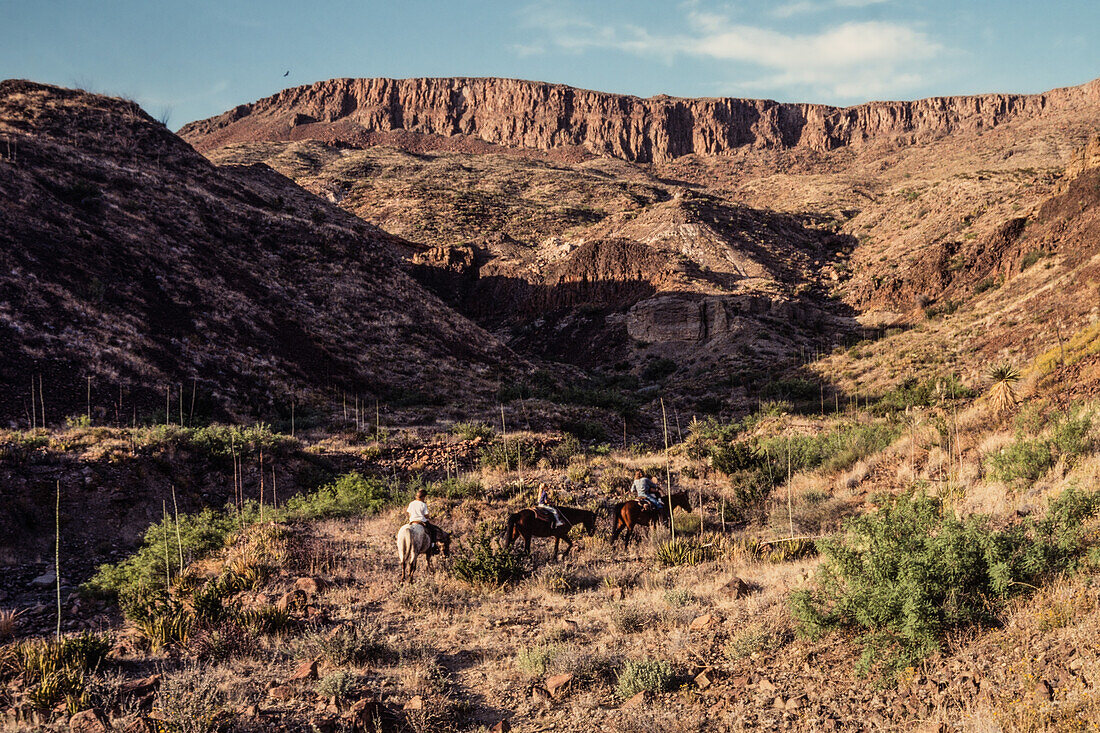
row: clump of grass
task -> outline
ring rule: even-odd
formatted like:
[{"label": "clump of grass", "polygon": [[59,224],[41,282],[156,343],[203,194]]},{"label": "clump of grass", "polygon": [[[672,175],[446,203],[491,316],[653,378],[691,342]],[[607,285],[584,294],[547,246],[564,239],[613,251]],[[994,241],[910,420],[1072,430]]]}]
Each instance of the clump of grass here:
[{"label": "clump of grass", "polygon": [[86,707],[86,682],[90,673],[99,667],[112,647],[108,636],[85,632],[80,635],[47,640],[39,639],[22,642],[10,650],[10,656],[0,671],[0,681],[21,674],[29,704],[39,709],[49,709],[63,702],[71,715]]},{"label": "clump of grass", "polygon": [[190,668],[166,679],[158,691],[154,703],[152,717],[157,720],[157,730],[167,733],[213,733],[229,726],[234,716],[226,695],[206,671],[199,668]]},{"label": "clump of grass", "polygon": [[1055,417],[1047,435],[1040,437],[1027,437],[1022,430],[1017,432],[1015,440],[1002,450],[987,457],[992,476],[999,481],[1011,482],[1019,480],[1034,481],[1041,477],[1060,459],[1071,463],[1092,449],[1094,442],[1091,436],[1092,418],[1086,414]]},{"label": "clump of grass", "polygon": [[611,606],[611,619],[613,627],[621,633],[636,633],[645,629],[652,620],[653,614],[635,605],[618,603]]},{"label": "clump of grass", "polygon": [[787,637],[783,634],[775,631],[765,622],[751,624],[729,639],[723,650],[726,657],[732,661],[744,658],[759,653],[773,652],[781,648],[787,641]]},{"label": "clump of grass", "polygon": [[357,675],[344,671],[337,671],[324,676],[317,681],[315,689],[317,693],[321,698],[332,701],[338,706],[343,706],[355,694],[359,681]]},{"label": "clump of grass", "polygon": [[385,641],[376,627],[365,624],[347,624],[327,633],[314,632],[304,641],[311,654],[317,654],[336,667],[351,665],[361,665],[376,661],[382,661],[395,658],[398,654]]},{"label": "clump of grass", "polygon": [[659,564],[666,566],[695,565],[712,560],[715,554],[712,544],[704,543],[697,537],[678,537],[673,540],[668,540],[659,544],[655,553],[655,557]]},{"label": "clump of grass", "polygon": [[559,645],[552,643],[522,648],[517,654],[516,663],[519,668],[530,675],[538,677],[546,675],[555,656],[560,649]]},{"label": "clump of grass", "polygon": [[627,699],[641,692],[659,693],[671,689],[674,678],[673,670],[671,664],[666,661],[646,658],[638,661],[627,660],[619,674],[615,692],[620,698]]},{"label": "clump of grass", "polygon": [[494,430],[487,424],[483,422],[460,422],[453,425],[451,429],[451,433],[463,440],[469,441],[479,438],[487,440],[493,439],[496,435]]}]

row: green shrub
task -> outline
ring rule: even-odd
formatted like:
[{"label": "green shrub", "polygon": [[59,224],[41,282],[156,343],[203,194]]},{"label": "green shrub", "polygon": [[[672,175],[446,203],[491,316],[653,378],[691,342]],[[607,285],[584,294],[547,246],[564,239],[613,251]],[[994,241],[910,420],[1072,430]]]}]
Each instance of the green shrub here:
[{"label": "green shrub", "polygon": [[1053,575],[1073,570],[1087,561],[1089,545],[1080,525],[1100,509],[1100,493],[1086,493],[1068,489],[1050,504],[1046,517],[1001,530],[994,528],[986,517],[976,516],[961,521],[937,500],[917,493],[883,501],[876,513],[853,518],[848,522],[846,537],[819,542],[827,559],[819,573],[819,589],[792,594],[792,609],[803,633],[814,635],[836,627],[853,627],[868,632],[864,663],[869,667],[886,648],[895,651],[893,665],[906,665],[936,649],[944,633],[955,627],[990,623],[1010,598],[1031,591]]},{"label": "green shrub", "polygon": [[654,693],[663,692],[671,689],[674,677],[671,665],[668,661],[648,659],[637,661],[627,661],[619,674],[616,692],[620,698],[627,699],[642,691]]},{"label": "green shrub", "polygon": [[468,583],[500,586],[517,581],[527,573],[524,560],[517,550],[496,546],[487,525],[481,524],[470,539],[462,544],[451,565],[450,571],[453,576]]},{"label": "green shrub", "polygon": [[786,641],[783,635],[773,632],[765,623],[756,623],[748,626],[730,638],[723,650],[726,657],[732,661],[751,656],[753,653],[773,652],[782,647]]},{"label": "green shrub", "polygon": [[646,382],[657,382],[662,381],[677,371],[678,365],[676,361],[666,358],[657,358],[650,361],[643,369],[641,373],[641,379]]},{"label": "green shrub", "polygon": [[321,698],[334,701],[339,707],[348,701],[354,694],[358,685],[358,676],[345,671],[336,671],[325,676],[318,681],[315,688],[317,693]]},{"label": "green shrub", "polygon": [[963,384],[957,375],[951,375],[931,377],[923,380],[913,377],[908,378],[875,400],[870,409],[873,414],[886,415],[904,412],[907,408],[931,406],[948,400],[970,399],[976,396],[976,392]]},{"label": "green shrub", "polygon": [[226,693],[220,689],[215,678],[202,669],[197,667],[184,670],[166,679],[159,690],[154,701],[152,718],[157,721],[156,730],[160,733],[212,733],[229,728],[235,714],[228,703]]},{"label": "green shrub", "polygon": [[520,669],[531,675],[540,677],[546,674],[555,655],[559,649],[559,645],[552,644],[540,644],[536,646],[522,648],[517,655],[516,662]]},{"label": "green shrub", "polygon": [[[1090,434],[1092,423],[1090,415],[1081,414],[1056,417],[1047,437],[1027,438],[1022,428],[1017,433],[1015,440],[1005,448],[988,457],[992,476],[998,480],[1009,482],[1019,480],[1034,481],[1041,477],[1061,458],[1070,463],[1091,450],[1094,444]],[[1026,417],[1018,420],[1018,424],[1032,426],[1038,424],[1034,418]]]},{"label": "green shrub", "polygon": [[377,513],[390,505],[396,500],[389,485],[384,480],[372,477],[367,478],[355,471],[338,477],[334,482],[322,487],[310,494],[301,494],[293,496],[285,502],[284,513],[288,519],[312,519],[334,517],[343,517]]},{"label": "green shrub", "polygon": [[490,440],[495,437],[495,432],[489,425],[483,422],[461,422],[453,425],[450,432],[463,440],[473,440],[479,438]]}]

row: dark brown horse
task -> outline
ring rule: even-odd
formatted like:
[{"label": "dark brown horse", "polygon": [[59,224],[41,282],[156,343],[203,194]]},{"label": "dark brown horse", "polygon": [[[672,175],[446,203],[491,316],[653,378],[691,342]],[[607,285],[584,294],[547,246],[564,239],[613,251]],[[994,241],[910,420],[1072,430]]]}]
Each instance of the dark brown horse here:
[{"label": "dark brown horse", "polygon": [[553,519],[545,519],[534,509],[529,508],[509,515],[506,525],[505,534],[506,546],[510,547],[514,541],[522,537],[525,544],[524,552],[530,554],[531,537],[554,537],[554,559],[557,560],[560,541],[564,540],[567,546],[562,554],[566,556],[574,545],[568,536],[571,527],[582,524],[588,536],[595,534],[596,514],[592,511],[569,507],[557,507],[565,522],[561,527],[553,527]]},{"label": "dark brown horse", "polygon": [[613,525],[611,540],[613,544],[623,530],[624,548],[628,546],[634,525],[651,525],[655,520],[668,524],[671,517],[669,506],[673,510],[678,507],[690,513],[691,509],[688,492],[677,492],[664,499],[665,507],[658,511],[652,508],[648,503],[644,504],[638,499],[633,499],[615,504],[611,510]]}]

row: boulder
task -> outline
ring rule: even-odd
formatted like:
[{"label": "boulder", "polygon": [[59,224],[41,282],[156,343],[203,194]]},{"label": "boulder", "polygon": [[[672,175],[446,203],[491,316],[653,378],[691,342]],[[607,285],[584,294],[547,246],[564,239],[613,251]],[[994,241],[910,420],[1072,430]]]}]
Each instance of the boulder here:
[{"label": "boulder", "polygon": [[689,630],[694,631],[702,631],[712,628],[718,624],[718,618],[712,614],[705,614],[696,618],[689,624]]},{"label": "boulder", "polygon": [[93,709],[87,709],[74,714],[69,721],[69,730],[75,733],[107,733],[108,729],[103,715],[99,710]]},{"label": "boulder", "polygon": [[315,660],[301,662],[289,679],[293,681],[310,680],[314,680],[318,678],[318,662]]},{"label": "boulder", "polygon": [[638,707],[644,704],[646,699],[646,693],[642,691],[637,693],[623,703],[620,707],[620,709],[630,709]]},{"label": "boulder", "polygon": [[300,577],[295,582],[295,588],[308,595],[315,595],[319,593],[327,587],[326,583],[322,578],[315,577]]},{"label": "boulder", "polygon": [[424,709],[425,705],[423,698],[418,695],[412,698],[403,705],[403,710],[420,710]]},{"label": "boulder", "polygon": [[297,695],[295,688],[289,685],[280,685],[269,689],[269,695],[273,698],[282,701],[287,701],[292,699]]},{"label": "boulder", "polygon": [[573,673],[564,673],[549,677],[546,681],[546,688],[552,697],[559,697],[559,692],[564,692],[565,689],[574,678]]}]

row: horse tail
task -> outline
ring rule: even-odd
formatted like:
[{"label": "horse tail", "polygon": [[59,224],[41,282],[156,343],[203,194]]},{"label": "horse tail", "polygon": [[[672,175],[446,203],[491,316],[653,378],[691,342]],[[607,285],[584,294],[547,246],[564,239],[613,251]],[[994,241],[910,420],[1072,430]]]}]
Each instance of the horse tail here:
[{"label": "horse tail", "polygon": [[407,524],[399,529],[396,538],[399,564],[403,567],[411,553],[412,540],[410,531]]},{"label": "horse tail", "polygon": [[509,515],[506,523],[506,527],[504,533],[506,547],[510,547],[514,539],[515,525],[520,513],[513,513]]}]

